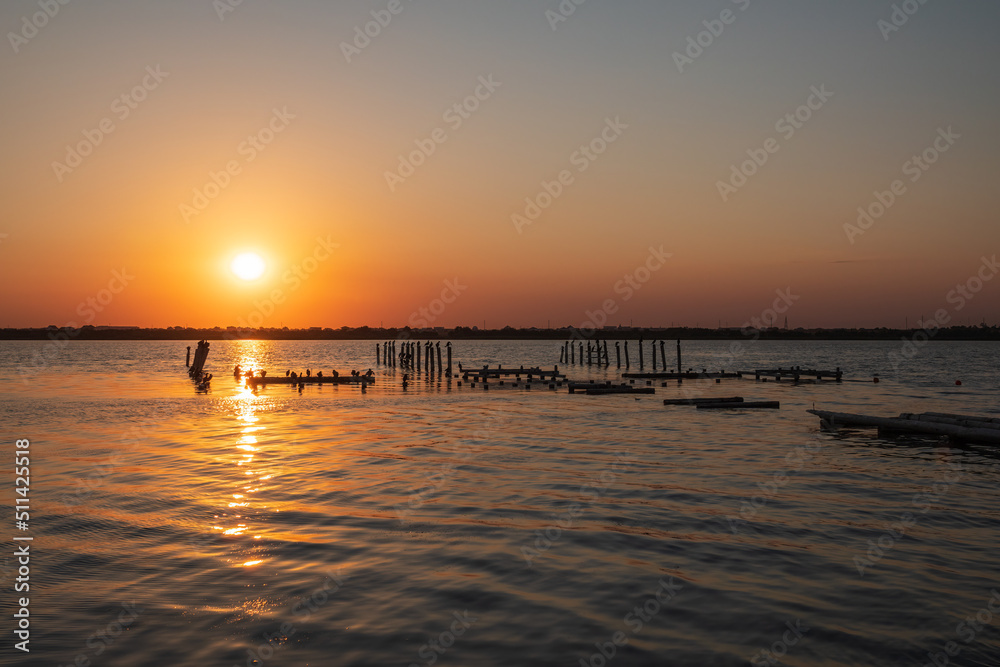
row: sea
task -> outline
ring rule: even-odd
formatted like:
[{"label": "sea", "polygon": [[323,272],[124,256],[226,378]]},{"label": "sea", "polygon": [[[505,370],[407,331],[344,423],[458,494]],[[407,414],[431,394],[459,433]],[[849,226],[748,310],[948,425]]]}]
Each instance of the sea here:
[{"label": "sea", "polygon": [[[994,446],[961,445],[935,438],[880,438],[873,429],[823,431],[811,408],[885,416],[928,411],[1000,417],[1000,344],[984,342],[796,342],[682,341],[684,368],[738,371],[794,366],[844,370],[844,382],[757,382],[753,378],[651,382],[656,394],[591,396],[546,384],[481,383],[376,364],[376,341],[212,341],[206,368],[214,374],[209,391],[199,391],[185,373],[186,341],[5,341],[0,344],[0,421],[3,437],[0,665],[119,666],[519,666],[999,665],[1000,656],[1000,451]],[[606,365],[560,364],[561,341],[451,341],[456,368],[556,366],[572,381],[620,381],[614,341]],[[235,364],[283,376],[286,371],[375,372],[372,386],[269,386],[254,392],[232,376]],[[707,410],[663,405],[663,399],[715,396],[780,401],[780,410]],[[630,341],[630,371],[638,370],[637,342]],[[675,365],[675,342],[666,341],[665,360]],[[652,371],[649,340],[644,342],[644,370]]]}]

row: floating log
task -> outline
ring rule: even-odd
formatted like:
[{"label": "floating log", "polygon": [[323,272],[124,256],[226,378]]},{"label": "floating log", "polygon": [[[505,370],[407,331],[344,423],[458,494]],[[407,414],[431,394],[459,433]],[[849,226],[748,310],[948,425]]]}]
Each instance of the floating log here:
[{"label": "floating log", "polygon": [[740,403],[744,401],[743,397],[730,397],[726,398],[705,398],[683,399],[665,399],[663,402],[664,405],[683,405],[687,406],[692,405],[697,405],[711,403]]},{"label": "floating log", "polygon": [[926,435],[948,436],[959,441],[1000,444],[1000,429],[985,427],[969,427],[903,417],[891,418],[816,410],[807,411],[819,417],[825,427],[832,428],[839,426],[852,427],[856,426],[873,427],[879,429],[880,434],[907,433]]},{"label": "floating log", "polygon": [[780,409],[780,401],[764,401],[750,402],[746,401],[744,402],[724,402],[704,403],[696,405],[698,409]]},{"label": "floating log", "polygon": [[300,377],[293,378],[292,377],[251,377],[246,379],[246,386],[253,388],[263,385],[270,385],[274,384],[279,385],[318,384],[365,384],[374,383],[374,377],[362,376],[326,376],[320,377],[316,376]]}]

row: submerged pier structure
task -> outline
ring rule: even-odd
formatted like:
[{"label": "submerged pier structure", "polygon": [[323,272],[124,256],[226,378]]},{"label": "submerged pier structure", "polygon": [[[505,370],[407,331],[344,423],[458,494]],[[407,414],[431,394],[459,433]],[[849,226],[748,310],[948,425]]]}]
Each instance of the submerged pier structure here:
[{"label": "submerged pier structure", "polygon": [[819,417],[823,428],[833,430],[839,427],[859,427],[876,428],[880,437],[894,437],[900,435],[935,436],[945,436],[960,442],[1000,444],[1000,419],[934,412],[922,413],[904,413],[896,417],[883,417],[818,410],[807,411]]},{"label": "submerged pier structure", "polygon": [[828,380],[839,382],[843,381],[843,373],[839,366],[834,371],[826,370],[804,369],[800,367],[791,367],[787,369],[782,368],[774,369],[759,369],[754,371],[755,379],[758,381],[772,379],[779,382],[783,380],[790,380],[794,382],[799,382],[803,380],[821,381]]}]

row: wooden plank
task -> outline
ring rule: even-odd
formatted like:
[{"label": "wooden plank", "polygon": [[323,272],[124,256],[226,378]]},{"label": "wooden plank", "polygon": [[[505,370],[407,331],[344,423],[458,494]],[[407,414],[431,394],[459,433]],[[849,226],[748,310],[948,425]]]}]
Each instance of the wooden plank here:
[{"label": "wooden plank", "polygon": [[628,387],[597,387],[586,389],[585,394],[590,395],[629,394],[654,394],[656,389],[649,387],[638,388]]},{"label": "wooden plank", "polygon": [[666,405],[680,406],[681,405],[686,406],[710,403],[740,403],[744,401],[743,397],[729,397],[727,398],[705,398],[683,399],[664,399],[663,404]]},{"label": "wooden plank", "polygon": [[698,404],[697,409],[780,409],[780,401],[759,401],[757,402],[723,402]]}]

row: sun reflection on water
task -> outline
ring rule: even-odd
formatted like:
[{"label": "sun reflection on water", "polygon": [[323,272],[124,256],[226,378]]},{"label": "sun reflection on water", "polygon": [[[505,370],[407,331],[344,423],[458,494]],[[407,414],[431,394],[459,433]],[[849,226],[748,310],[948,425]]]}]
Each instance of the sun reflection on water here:
[{"label": "sun reflection on water", "polygon": [[[256,541],[263,539],[259,525],[254,525],[253,517],[264,507],[256,500],[256,494],[260,491],[262,482],[272,477],[261,469],[258,457],[265,448],[261,444],[267,427],[260,425],[261,418],[258,413],[266,409],[267,399],[255,395],[234,373],[234,392],[227,400],[234,414],[238,433],[234,440],[232,455],[228,458],[245,477],[231,492],[231,500],[226,503],[227,512],[221,515],[224,525],[213,526],[213,530],[237,540],[236,553],[231,561],[235,567],[251,567],[259,565],[266,561],[259,552],[262,546],[259,542],[249,544],[241,541],[248,539]],[[266,368],[273,355],[273,345],[267,341],[236,341],[231,357],[232,363],[239,366],[242,372]]]}]

